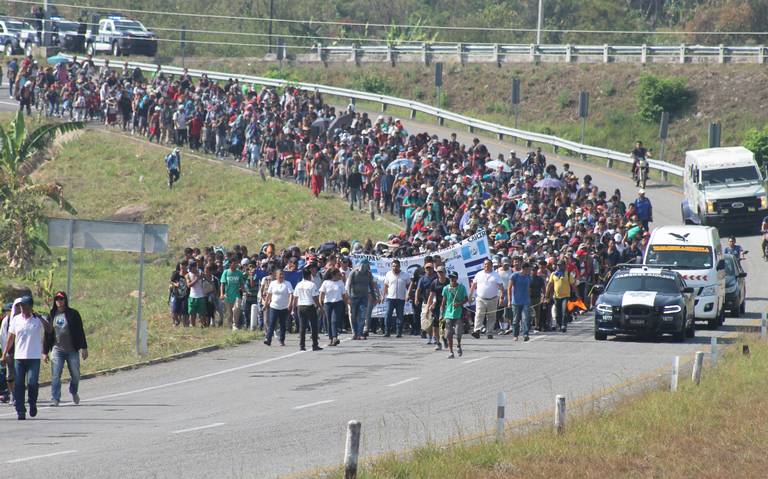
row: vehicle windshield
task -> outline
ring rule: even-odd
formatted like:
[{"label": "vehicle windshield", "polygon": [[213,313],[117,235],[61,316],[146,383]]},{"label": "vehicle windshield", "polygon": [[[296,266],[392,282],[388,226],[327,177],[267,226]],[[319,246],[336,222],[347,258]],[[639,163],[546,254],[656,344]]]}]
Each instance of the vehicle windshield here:
[{"label": "vehicle windshield", "polygon": [[115,21],[114,23],[116,30],[121,31],[138,30],[142,31],[146,31],[146,29],[140,22],[129,20],[122,20],[120,21]]},{"label": "vehicle windshield", "polygon": [[663,265],[680,269],[707,269],[711,268],[713,263],[712,256],[712,249],[707,246],[660,245],[651,245],[647,254],[645,263],[649,265]]},{"label": "vehicle windshield", "polygon": [[712,187],[727,186],[734,183],[760,183],[760,178],[757,169],[753,166],[738,167],[710,170],[705,170],[701,171],[702,181],[705,187]]},{"label": "vehicle windshield", "polygon": [[9,31],[15,32],[19,32],[26,28],[24,23],[16,21],[6,21],[6,25]]},{"label": "vehicle windshield", "polygon": [[78,24],[74,22],[58,22],[56,25],[59,31],[62,32],[77,32],[78,28]]},{"label": "vehicle windshield", "polygon": [[677,284],[673,279],[658,276],[638,275],[630,275],[615,277],[609,284],[606,290],[609,293],[622,293],[628,291],[654,291],[660,293],[678,293],[679,291]]}]

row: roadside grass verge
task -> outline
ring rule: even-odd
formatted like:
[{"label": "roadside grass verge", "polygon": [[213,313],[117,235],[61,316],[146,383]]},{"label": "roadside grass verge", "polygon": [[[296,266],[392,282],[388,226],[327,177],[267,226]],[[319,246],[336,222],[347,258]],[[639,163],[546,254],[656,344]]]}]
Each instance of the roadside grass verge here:
[{"label": "roadside grass verge", "polygon": [[[350,213],[347,204],[328,194],[316,200],[306,188],[280,181],[262,181],[258,176],[221,162],[197,159],[183,153],[181,181],[169,191],[163,159],[169,148],[123,138],[113,132],[86,130],[79,138],[60,147],[53,160],[43,164],[35,174],[38,179],[55,180],[64,185],[65,194],[83,219],[111,219],[119,208],[133,207],[129,220],[169,224],[169,253],[146,255],[144,286],[144,318],[149,323],[149,359],[211,345],[231,345],[256,339],[261,333],[227,331],[223,329],[173,328],[168,313],[168,284],[171,272],[184,246],[223,245],[229,249],[236,244],[248,245],[250,253],[258,250],[263,242],[274,242],[279,249],[294,244],[304,247],[338,239],[380,240],[398,229],[385,220],[371,221],[365,213]],[[73,256],[72,305],[83,315],[91,356],[82,365],[83,374],[135,362],[135,322],[138,297],[138,254],[99,251],[75,250]],[[66,250],[54,249],[52,257],[45,260],[42,268],[53,267],[55,257],[64,258],[54,271],[54,289],[66,289]],[[46,311],[45,298],[36,298],[37,311]],[[52,216],[66,216],[52,206],[48,212]],[[24,283],[22,278],[10,278],[17,283]],[[49,377],[46,366],[42,379]]]},{"label": "roadside grass verge", "polygon": [[[501,444],[486,442],[470,445],[442,446],[432,445],[418,449],[404,458],[393,453],[362,466],[358,477],[368,479],[389,478],[554,478],[603,478],[610,477],[687,478],[764,477],[768,467],[765,445],[768,437],[768,346],[752,335],[746,336],[752,356],[741,356],[741,343],[727,349],[715,369],[705,368],[701,385],[696,387],[691,381],[682,381],[677,393],[670,393],[666,387],[628,396],[606,411],[593,408],[575,416],[571,414],[564,434],[559,436],[549,427],[510,437]],[[337,471],[330,477],[343,477],[343,473]]]}]

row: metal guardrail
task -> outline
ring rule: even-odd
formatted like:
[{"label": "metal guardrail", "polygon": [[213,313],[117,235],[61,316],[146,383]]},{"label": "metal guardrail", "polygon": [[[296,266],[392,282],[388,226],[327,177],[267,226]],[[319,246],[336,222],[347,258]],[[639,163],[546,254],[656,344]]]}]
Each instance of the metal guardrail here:
[{"label": "metal guardrail", "polygon": [[419,61],[427,63],[432,60],[452,57],[461,62],[470,62],[493,61],[500,63],[507,61],[549,61],[560,61],[568,63],[583,61],[598,61],[606,63],[622,61],[685,63],[714,62],[712,63],[745,62],[764,64],[768,58],[768,50],[765,46],[691,45],[686,44],[672,45],[595,45],[495,44],[440,43],[436,44],[423,43],[396,45],[366,45],[356,44],[327,46],[319,43],[313,49],[313,54],[296,55],[304,60],[314,59],[320,61],[339,60],[370,61]]},{"label": "metal guardrail", "polygon": [[[446,120],[467,126],[469,132],[484,131],[496,134],[499,139],[506,137],[523,140],[530,146],[534,143],[548,145],[556,152],[560,149],[566,150],[584,158],[589,157],[604,159],[608,167],[613,167],[615,162],[631,164],[632,161],[627,153],[583,144],[550,135],[516,129],[455,113],[419,102],[395,97],[317,84],[296,82],[248,75],[189,69],[188,74],[198,77],[205,73],[209,79],[225,81],[236,78],[242,82],[274,87],[292,86],[304,90],[355,100],[368,101],[380,104],[383,112],[389,105],[410,110],[410,115],[413,119],[417,112],[430,115],[436,118],[441,125]],[[660,172],[662,179],[667,180],[669,175],[682,177],[684,168],[669,163],[651,159],[649,163],[650,168]],[[138,67],[147,72],[154,72],[158,65],[129,61],[128,64],[133,68]],[[163,73],[181,76],[184,70],[178,67],[168,66],[161,66]],[[93,58],[96,65],[104,65],[104,59]]]}]

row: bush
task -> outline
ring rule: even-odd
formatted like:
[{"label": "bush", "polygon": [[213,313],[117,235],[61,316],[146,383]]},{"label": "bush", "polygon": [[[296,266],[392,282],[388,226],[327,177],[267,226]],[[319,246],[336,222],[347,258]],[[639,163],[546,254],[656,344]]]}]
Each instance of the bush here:
[{"label": "bush", "polygon": [[561,91],[556,98],[557,103],[561,109],[564,109],[570,107],[572,103],[572,99],[570,93],[566,91]]},{"label": "bush", "polygon": [[640,78],[636,93],[638,113],[643,120],[650,122],[659,121],[662,112],[666,111],[672,116],[678,114],[693,103],[694,99],[693,91],[687,87],[687,79],[680,77],[660,77],[644,73]]},{"label": "bush", "polygon": [[768,124],[761,130],[754,128],[745,133],[744,146],[755,154],[755,158],[759,165],[763,165],[766,160],[768,160]]},{"label": "bush", "polygon": [[383,77],[379,75],[371,73],[362,73],[355,75],[350,79],[349,88],[357,90],[361,90],[370,93],[386,95],[391,94],[394,90],[393,85]]}]

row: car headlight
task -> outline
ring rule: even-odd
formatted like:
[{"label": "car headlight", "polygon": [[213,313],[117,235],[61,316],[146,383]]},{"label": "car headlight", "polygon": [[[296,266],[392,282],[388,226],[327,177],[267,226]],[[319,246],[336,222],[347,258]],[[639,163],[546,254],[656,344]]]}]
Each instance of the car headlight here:
[{"label": "car headlight", "polygon": [[717,286],[716,285],[712,285],[703,288],[700,294],[700,296],[712,296],[716,295],[717,290]]},{"label": "car headlight", "polygon": [[716,211],[715,208],[715,202],[713,201],[708,201],[710,200],[706,201],[706,207],[707,213],[713,213]]},{"label": "car headlight", "polygon": [[611,305],[605,303],[601,303],[596,306],[597,311],[601,313],[605,313],[609,314],[612,313],[613,309]]},{"label": "car headlight", "polygon": [[682,308],[678,305],[666,305],[663,310],[664,314],[675,314],[680,312]]},{"label": "car headlight", "polygon": [[762,196],[759,196],[760,202],[760,209],[768,209],[768,196],[764,195],[760,195]]}]

